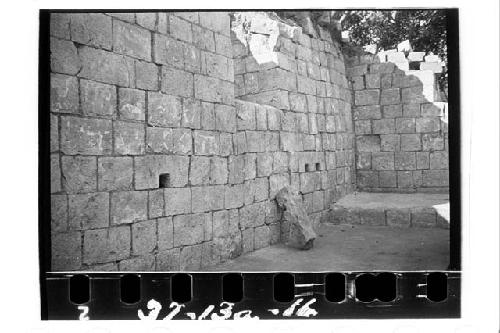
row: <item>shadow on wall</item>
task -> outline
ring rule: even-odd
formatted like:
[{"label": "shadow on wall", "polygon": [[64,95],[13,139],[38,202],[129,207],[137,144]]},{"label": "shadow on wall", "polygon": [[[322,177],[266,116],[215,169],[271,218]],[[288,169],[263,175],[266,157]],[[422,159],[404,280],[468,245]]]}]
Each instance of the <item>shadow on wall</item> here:
[{"label": "shadow on wall", "polygon": [[442,65],[436,56],[425,56],[425,52],[411,52],[407,54],[400,52],[386,52],[375,55],[369,54],[355,55],[347,58],[347,75],[352,85],[354,98],[353,109],[354,129],[356,137],[356,177],[358,190],[367,191],[402,192],[449,192],[448,140],[448,106],[446,102],[441,101],[436,75],[442,71]]}]

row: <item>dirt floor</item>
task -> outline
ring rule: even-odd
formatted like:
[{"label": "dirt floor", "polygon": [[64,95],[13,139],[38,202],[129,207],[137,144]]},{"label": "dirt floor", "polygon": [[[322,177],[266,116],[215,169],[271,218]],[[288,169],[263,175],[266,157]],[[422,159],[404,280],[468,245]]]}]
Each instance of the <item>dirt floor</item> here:
[{"label": "dirt floor", "polygon": [[210,271],[315,271],[369,271],[377,270],[386,271],[423,270],[446,270],[449,262],[449,230],[434,228],[395,228],[380,226],[322,225],[319,229],[319,235],[315,241],[313,249],[306,251],[290,248],[280,244],[258,250],[239,257],[233,260],[212,267]]}]

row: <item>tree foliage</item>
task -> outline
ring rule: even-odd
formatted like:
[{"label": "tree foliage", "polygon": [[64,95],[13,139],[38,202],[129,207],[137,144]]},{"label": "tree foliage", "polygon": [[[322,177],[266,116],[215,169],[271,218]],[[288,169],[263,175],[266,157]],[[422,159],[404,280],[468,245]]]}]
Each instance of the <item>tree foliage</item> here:
[{"label": "tree foliage", "polygon": [[409,40],[413,50],[431,52],[438,55],[445,63],[445,69],[440,78],[440,84],[443,89],[446,85],[447,77],[447,48],[446,13],[442,10],[389,10],[385,11],[344,11],[335,14],[341,16],[342,29],[350,32],[351,42],[361,46],[375,44],[378,50],[387,50],[396,48],[398,43]]}]

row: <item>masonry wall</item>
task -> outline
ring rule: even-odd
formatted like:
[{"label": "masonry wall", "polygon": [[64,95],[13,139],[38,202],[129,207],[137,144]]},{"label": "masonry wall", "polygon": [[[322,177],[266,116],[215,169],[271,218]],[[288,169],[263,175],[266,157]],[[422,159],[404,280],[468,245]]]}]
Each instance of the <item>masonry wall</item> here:
[{"label": "masonry wall", "polygon": [[236,96],[240,99],[274,107],[279,124],[274,130],[279,130],[280,150],[272,156],[285,166],[281,169],[284,184],[290,183],[294,189],[301,194],[307,210],[315,224],[329,217],[328,212],[330,205],[341,197],[354,190],[354,161],[353,130],[351,114],[351,95],[346,77],[343,56],[337,43],[332,40],[330,33],[318,27],[318,37],[306,34],[302,28],[290,22],[283,22],[271,13],[242,12],[234,15],[232,23],[232,37],[234,56]]},{"label": "masonry wall", "polygon": [[[286,69],[295,79],[296,86],[280,87],[282,60],[267,73],[260,65],[241,74],[232,57],[243,58],[237,44],[231,42],[230,17],[228,13],[132,13],[52,14],[50,30],[51,72],[51,102],[50,109],[52,270],[197,270],[280,241],[280,214],[273,199],[277,190],[288,184],[301,192],[308,211],[316,223],[328,217],[330,204],[353,189],[354,161],[350,98],[342,57],[336,44],[323,33],[323,39],[311,39],[306,34],[280,35],[280,52],[298,66]],[[259,85],[255,94],[242,94],[241,89],[251,89],[252,83],[241,85],[239,80],[247,74],[259,72],[275,81],[270,87]],[[296,26],[282,25],[283,31],[298,31]]]},{"label": "masonry wall", "polygon": [[428,191],[447,192],[449,187],[447,103],[441,101],[435,74],[440,73],[443,67],[437,56],[425,56],[425,52],[411,52],[407,54],[393,51],[380,53],[376,55],[366,54],[355,55],[347,59],[347,75],[352,85],[354,101],[353,114],[356,139],[356,176],[358,189],[366,191],[398,191],[403,192]]}]

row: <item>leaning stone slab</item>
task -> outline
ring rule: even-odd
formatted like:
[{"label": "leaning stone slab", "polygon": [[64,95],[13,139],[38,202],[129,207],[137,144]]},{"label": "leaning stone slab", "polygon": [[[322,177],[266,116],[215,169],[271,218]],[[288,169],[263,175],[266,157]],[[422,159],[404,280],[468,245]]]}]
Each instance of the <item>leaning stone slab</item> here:
[{"label": "leaning stone slab", "polygon": [[307,250],[313,248],[313,242],[316,237],[316,234],[313,229],[311,220],[307,214],[305,208],[302,204],[299,197],[290,190],[289,187],[284,187],[276,194],[276,199],[279,206],[283,211],[283,224],[287,226],[284,233],[282,235],[284,243],[290,246],[301,249]]}]

